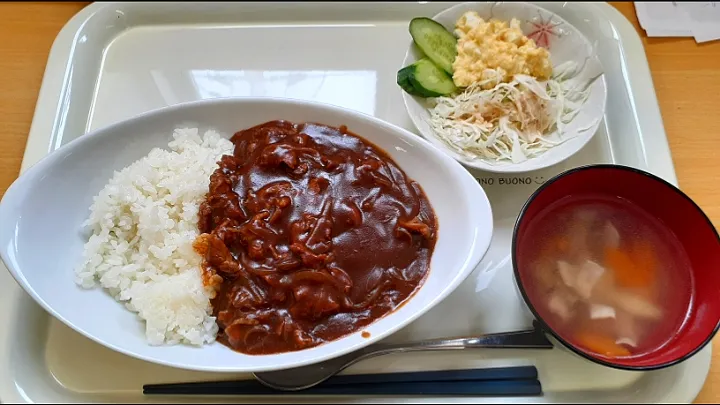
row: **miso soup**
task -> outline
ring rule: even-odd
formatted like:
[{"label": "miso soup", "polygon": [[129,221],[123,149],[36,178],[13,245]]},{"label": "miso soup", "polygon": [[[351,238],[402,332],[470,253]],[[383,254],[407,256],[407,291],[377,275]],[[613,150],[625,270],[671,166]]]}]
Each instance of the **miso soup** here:
[{"label": "miso soup", "polygon": [[625,199],[595,196],[570,196],[558,200],[540,213],[529,226],[522,242],[523,249],[517,259],[522,271],[523,285],[529,298],[539,315],[562,338],[573,346],[602,358],[610,358],[641,356],[656,350],[669,342],[683,326],[693,297],[693,282],[689,259],[674,234],[659,221]]}]

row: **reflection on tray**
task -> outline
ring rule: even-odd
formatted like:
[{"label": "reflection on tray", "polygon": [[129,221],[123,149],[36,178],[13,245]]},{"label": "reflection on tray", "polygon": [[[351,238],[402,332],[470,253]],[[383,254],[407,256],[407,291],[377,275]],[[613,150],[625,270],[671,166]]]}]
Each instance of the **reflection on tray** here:
[{"label": "reflection on tray", "polygon": [[[283,97],[312,100],[346,107],[371,115],[375,115],[377,76],[376,72],[371,70],[344,71],[338,70],[294,70],[288,71],[274,70],[189,70],[191,82],[200,99],[247,96],[260,97]],[[167,80],[158,73],[153,75],[158,86]]]}]

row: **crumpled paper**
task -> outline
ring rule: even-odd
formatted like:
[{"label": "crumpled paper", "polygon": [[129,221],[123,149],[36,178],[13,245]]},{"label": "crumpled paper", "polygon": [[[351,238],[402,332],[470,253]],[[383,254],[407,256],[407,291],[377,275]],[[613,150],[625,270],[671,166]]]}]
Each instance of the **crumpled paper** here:
[{"label": "crumpled paper", "polygon": [[638,18],[641,26],[646,32],[649,37],[693,37],[699,43],[720,39],[720,2],[634,2]]}]

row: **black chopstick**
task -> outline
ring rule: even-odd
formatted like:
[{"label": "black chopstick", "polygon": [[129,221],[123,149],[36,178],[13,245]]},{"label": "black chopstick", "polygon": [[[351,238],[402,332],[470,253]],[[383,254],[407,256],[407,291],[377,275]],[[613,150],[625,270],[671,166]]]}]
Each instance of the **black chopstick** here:
[{"label": "black chopstick", "polygon": [[285,394],[296,395],[464,395],[487,396],[530,396],[542,394],[541,384],[537,379],[537,369],[533,366],[462,370],[453,370],[397,373],[352,375],[336,376],[324,383],[309,389],[293,392],[287,392],[270,389],[254,380],[222,381],[145,385],[142,392],[147,395],[281,395]]},{"label": "black chopstick", "polygon": [[537,379],[538,375],[537,370],[534,366],[518,366],[514,367],[505,367],[474,369],[407,372],[374,374],[342,375],[335,376],[322,384],[324,385],[345,385],[375,383],[431,382],[452,381],[481,381],[504,380]]},{"label": "black chopstick", "polygon": [[527,380],[464,381],[422,382],[384,383],[326,386],[318,386],[304,390],[291,392],[274,390],[263,386],[259,386],[252,389],[239,389],[235,387],[214,388],[206,387],[202,389],[197,389],[189,387],[157,387],[144,389],[144,395],[197,395],[208,396],[215,395],[226,396],[285,395],[350,395],[354,396],[367,395],[384,395],[388,396],[401,395],[471,396],[535,396],[543,394],[539,380],[525,379]]}]

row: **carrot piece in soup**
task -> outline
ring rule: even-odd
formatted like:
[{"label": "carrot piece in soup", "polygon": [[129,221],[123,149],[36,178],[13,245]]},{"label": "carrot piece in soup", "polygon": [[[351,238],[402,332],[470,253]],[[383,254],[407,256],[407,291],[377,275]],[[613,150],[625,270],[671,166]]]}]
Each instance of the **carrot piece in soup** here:
[{"label": "carrot piece in soup", "polygon": [[562,235],[561,235],[546,239],[540,252],[540,257],[556,259],[559,254],[566,253],[570,250],[570,242],[568,238]]},{"label": "carrot piece in soup", "polygon": [[556,247],[559,252],[564,253],[568,252],[568,251],[570,247],[570,242],[566,236],[560,236],[556,237],[555,243]]},{"label": "carrot piece in soup", "polygon": [[653,248],[650,243],[643,241],[639,241],[633,244],[632,252],[631,252],[633,261],[636,267],[642,272],[651,277],[655,276],[657,264],[657,259]]},{"label": "carrot piece in soup", "polygon": [[604,258],[606,267],[610,268],[614,273],[616,282],[621,286],[630,288],[637,287],[644,287],[649,286],[652,280],[652,275],[644,267],[638,267],[632,257],[623,250],[615,248],[606,248]]},{"label": "carrot piece in soup", "polygon": [[586,332],[581,332],[577,337],[577,341],[581,347],[583,347],[595,353],[610,357],[619,357],[628,356],[631,354],[628,349],[616,343],[615,340],[607,336]]}]

